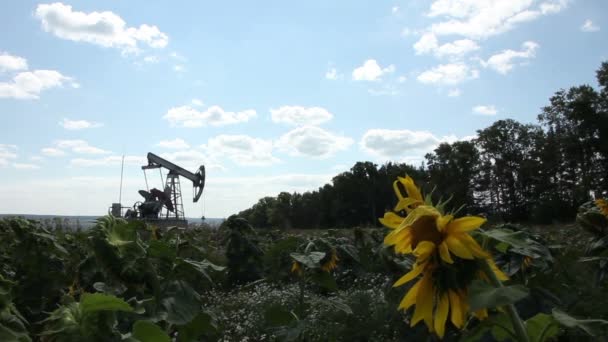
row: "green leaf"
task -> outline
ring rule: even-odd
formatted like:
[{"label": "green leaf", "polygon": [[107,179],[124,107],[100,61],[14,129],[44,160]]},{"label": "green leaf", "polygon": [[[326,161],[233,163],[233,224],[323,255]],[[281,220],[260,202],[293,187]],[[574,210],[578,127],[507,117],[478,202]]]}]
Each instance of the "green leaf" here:
[{"label": "green leaf", "polygon": [[164,297],[161,301],[161,306],[166,310],[166,321],[172,324],[185,325],[194,319],[200,311],[200,297],[196,291],[189,286],[186,282],[180,281],[172,281],[164,292]]},{"label": "green leaf", "polygon": [[498,288],[493,287],[483,281],[478,280],[473,282],[470,287],[468,296],[470,308],[473,311],[485,308],[493,308],[514,303],[524,298],[528,295],[528,291],[526,287],[519,285],[506,286]]},{"label": "green leaf", "polygon": [[550,315],[543,313],[539,313],[525,322],[526,330],[531,342],[543,342],[550,338],[557,336],[560,332],[559,326],[555,319]]},{"label": "green leaf", "polygon": [[132,312],[133,308],[127,303],[123,300],[112,295],[108,295],[99,293],[94,293],[92,294],[86,293],[81,296],[80,306],[82,313],[86,315],[86,314],[99,311],[115,311]]},{"label": "green leaf", "polygon": [[577,327],[581,329],[591,336],[597,336],[596,328],[599,326],[605,327],[604,326],[608,325],[608,321],[600,319],[582,319],[584,320],[577,319],[558,309],[553,309],[552,314],[555,319],[561,324],[569,328],[573,328]]},{"label": "green leaf", "polygon": [[291,253],[290,256],[296,261],[304,265],[310,269],[320,268],[320,261],[325,257],[326,253],[322,252],[318,252],[310,252],[306,254],[296,253]]},{"label": "green leaf", "polygon": [[335,280],[332,275],[328,272],[324,272],[319,270],[320,271],[315,272],[311,275],[311,279],[320,286],[328,290],[332,291],[336,291],[338,288],[337,284]]},{"label": "green leaf", "polygon": [[200,336],[204,334],[212,334],[216,332],[217,328],[214,321],[214,317],[210,314],[206,312],[200,312],[192,321],[185,325],[178,327],[178,342],[188,342],[197,341]]},{"label": "green leaf", "polygon": [[149,321],[138,320],[133,326],[132,337],[142,342],[170,342],[170,338],[159,326]]},{"label": "green leaf", "polygon": [[511,322],[508,316],[503,313],[498,313],[500,314],[493,315],[484,320],[469,332],[464,335],[460,340],[460,342],[476,342],[482,340],[485,334],[489,333],[498,341],[505,341],[510,338],[512,341],[514,336],[515,336]]},{"label": "green leaf", "polygon": [[175,248],[171,246],[165,242],[157,240],[151,240],[147,249],[148,256],[154,258],[162,259],[172,261],[176,258],[176,254]]}]

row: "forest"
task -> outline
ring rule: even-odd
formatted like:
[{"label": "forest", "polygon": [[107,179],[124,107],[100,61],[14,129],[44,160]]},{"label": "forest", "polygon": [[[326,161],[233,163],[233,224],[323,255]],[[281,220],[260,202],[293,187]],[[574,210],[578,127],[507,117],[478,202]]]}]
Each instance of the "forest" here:
[{"label": "forest", "polygon": [[378,217],[391,208],[392,183],[396,177],[407,174],[416,179],[435,199],[452,197],[450,206],[462,209],[461,213],[482,214],[493,221],[538,223],[543,224],[572,221],[580,205],[592,199],[604,196],[608,193],[608,62],[603,62],[596,74],[599,91],[586,84],[557,91],[538,115],[536,124],[521,123],[511,119],[502,119],[478,131],[475,139],[441,144],[432,152],[425,155],[425,162],[420,166],[389,162],[379,166],[371,162],[358,162],[349,170],[334,177],[331,184],[327,184],[315,191],[300,193],[283,192],[274,197],[264,197],[251,207],[239,213],[257,228],[324,228],[370,226],[379,226]]}]

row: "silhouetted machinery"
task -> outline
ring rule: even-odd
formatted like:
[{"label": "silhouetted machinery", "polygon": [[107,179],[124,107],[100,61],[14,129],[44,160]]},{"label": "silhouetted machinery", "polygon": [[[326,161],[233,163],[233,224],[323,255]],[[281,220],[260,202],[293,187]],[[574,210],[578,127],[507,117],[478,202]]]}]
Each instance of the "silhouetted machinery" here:
[{"label": "silhouetted machinery", "polygon": [[111,209],[111,215],[118,217],[123,217],[127,219],[139,219],[147,221],[152,221],[162,226],[173,225],[187,225],[184,213],[180,181],[180,176],[191,181],[193,185],[193,202],[196,203],[202,195],[205,183],[205,168],[202,164],[197,171],[193,173],[162,158],[152,153],[148,153],[147,158],[148,164],[142,167],[146,181],[146,187],[148,184],[146,170],[153,169],[159,169],[161,177],[161,182],[163,182],[161,168],[168,169],[164,190],[160,190],[156,188],[145,190],[139,190],[139,194],[143,197],[143,201],[138,201],[131,207],[122,207],[121,203],[113,203]]}]

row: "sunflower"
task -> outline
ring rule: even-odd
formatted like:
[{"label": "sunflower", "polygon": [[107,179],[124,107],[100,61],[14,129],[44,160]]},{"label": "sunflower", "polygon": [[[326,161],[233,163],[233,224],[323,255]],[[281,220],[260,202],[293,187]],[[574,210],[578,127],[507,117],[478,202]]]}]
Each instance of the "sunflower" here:
[{"label": "sunflower", "polygon": [[[469,310],[467,302],[467,289],[473,280],[479,278],[487,280],[486,276],[480,269],[477,259],[486,259],[493,272],[502,280],[509,279],[496,265],[489,254],[468,234],[478,228],[487,220],[473,216],[456,218],[452,215],[444,215],[435,207],[423,201],[420,191],[409,177],[399,179],[406,189],[408,197],[403,197],[394,183],[395,191],[399,201],[396,207],[409,213],[405,218],[389,211],[379,221],[392,230],[384,239],[385,245],[394,246],[395,252],[403,254],[412,254],[417,258],[413,269],[396,281],[393,286],[401,286],[421,276],[419,280],[412,286],[401,301],[399,309],[406,310],[415,304],[414,314],[411,321],[412,326],[423,320],[430,331],[443,338],[448,315],[453,325],[459,328],[463,327]],[[487,317],[487,310],[483,309],[473,313],[480,319]]]},{"label": "sunflower", "polygon": [[291,272],[294,273],[299,276],[303,273],[302,268],[299,262],[295,261],[293,261],[291,269]]},{"label": "sunflower", "polygon": [[326,257],[321,260],[321,269],[326,272],[329,272],[337,267],[337,261],[339,261],[337,254],[335,249],[332,249],[330,253]]},{"label": "sunflower", "polygon": [[600,211],[604,216],[608,217],[608,201],[604,199],[597,199],[595,202],[596,206],[600,209]]}]

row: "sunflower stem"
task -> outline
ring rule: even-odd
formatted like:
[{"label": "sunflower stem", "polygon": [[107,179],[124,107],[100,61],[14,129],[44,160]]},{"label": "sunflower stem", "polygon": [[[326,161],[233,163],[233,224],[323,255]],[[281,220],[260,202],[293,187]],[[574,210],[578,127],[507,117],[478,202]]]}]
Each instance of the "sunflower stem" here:
[{"label": "sunflower stem", "polygon": [[[513,304],[509,304],[504,307],[512,323],[514,329],[519,341],[524,342],[528,342],[530,341],[524,324],[517,311]],[[503,287],[503,285],[491,267],[487,260],[482,260],[480,263],[484,273],[485,273],[493,286],[498,288]]]}]

